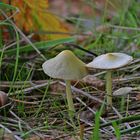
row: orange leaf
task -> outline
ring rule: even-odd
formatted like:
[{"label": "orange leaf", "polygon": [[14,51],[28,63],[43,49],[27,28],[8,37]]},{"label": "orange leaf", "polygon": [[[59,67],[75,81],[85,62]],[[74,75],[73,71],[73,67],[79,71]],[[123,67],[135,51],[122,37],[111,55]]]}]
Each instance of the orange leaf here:
[{"label": "orange leaf", "polygon": [[[58,17],[51,13],[47,11],[48,5],[49,5],[48,0],[40,0],[42,1],[34,0],[31,1],[27,0],[12,0],[11,3],[11,5],[18,7],[20,11],[14,18],[15,22],[19,28],[28,33],[29,32],[43,32],[68,32],[68,28],[64,25],[64,23],[60,21]],[[55,39],[67,37],[69,36],[65,34],[43,34],[45,33],[41,34],[43,35],[39,34],[39,38],[44,40],[49,39]],[[6,2],[6,0],[1,0],[4,2]]]}]

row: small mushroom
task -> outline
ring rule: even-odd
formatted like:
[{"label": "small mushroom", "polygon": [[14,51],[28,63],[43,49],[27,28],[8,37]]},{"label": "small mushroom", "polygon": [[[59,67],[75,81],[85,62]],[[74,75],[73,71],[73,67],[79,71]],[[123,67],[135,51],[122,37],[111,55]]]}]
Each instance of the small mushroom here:
[{"label": "small mushroom", "polygon": [[128,107],[129,101],[128,103],[129,96],[132,91],[140,90],[140,87],[123,87],[118,89],[113,92],[113,96],[117,97],[121,97],[121,111],[124,111],[125,99],[127,95],[127,109]]},{"label": "small mushroom", "polygon": [[[129,93],[133,92],[131,91],[135,89],[136,88],[128,87],[123,87],[121,88],[120,88],[116,90],[113,92],[113,96],[117,97],[121,97],[121,109],[119,110],[124,111],[125,101],[125,99],[126,95],[128,100],[129,98]],[[129,103],[127,99],[127,101],[127,109],[128,111],[128,107]]]},{"label": "small mushroom", "polygon": [[75,112],[71,90],[71,80],[76,80],[81,79],[87,75],[88,73],[85,63],[84,63],[74,55],[71,51],[67,50],[64,50],[55,57],[51,59],[44,62],[42,66],[45,73],[51,77],[65,80],[66,84],[66,90],[68,106],[70,111]]},{"label": "small mushroom", "polygon": [[120,88],[116,90],[113,92],[113,96],[125,96],[129,94],[133,89],[132,87],[123,87],[121,88]]},{"label": "small mushroom", "polygon": [[6,93],[2,91],[0,91],[0,107],[4,106],[7,102],[8,101],[8,97]]},{"label": "small mushroom", "polygon": [[108,54],[104,54],[97,57],[91,62],[88,65],[87,63],[87,67],[98,69],[100,69],[107,70],[106,77],[106,84],[107,100],[107,104],[111,106],[112,106],[112,71],[122,67],[130,63],[133,59],[132,57],[126,54],[122,53],[106,53]]}]

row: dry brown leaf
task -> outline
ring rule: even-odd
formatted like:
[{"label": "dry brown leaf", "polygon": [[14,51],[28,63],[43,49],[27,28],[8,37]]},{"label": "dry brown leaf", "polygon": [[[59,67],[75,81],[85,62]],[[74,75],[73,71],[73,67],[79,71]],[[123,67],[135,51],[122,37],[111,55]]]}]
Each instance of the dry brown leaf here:
[{"label": "dry brown leaf", "polygon": [[103,90],[105,87],[105,83],[103,81],[96,77],[92,75],[87,75],[89,76],[84,77],[81,81],[88,85],[90,85],[96,88]]},{"label": "dry brown leaf", "polygon": [[61,93],[65,93],[65,86],[61,85],[58,81],[57,83],[51,84],[49,87],[50,91],[52,92]]}]

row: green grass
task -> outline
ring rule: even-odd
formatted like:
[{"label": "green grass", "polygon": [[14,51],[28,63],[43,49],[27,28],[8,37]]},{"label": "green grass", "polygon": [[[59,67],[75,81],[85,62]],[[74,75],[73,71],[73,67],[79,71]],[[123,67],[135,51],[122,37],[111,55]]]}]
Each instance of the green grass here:
[{"label": "green grass", "polygon": [[117,140],[121,140],[121,135],[119,127],[116,122],[113,122],[112,124],[115,131],[116,138]]},{"label": "green grass", "polygon": [[[58,39],[51,41],[42,41],[34,43],[34,44],[37,48],[38,49],[43,51],[44,50],[48,50],[54,47],[64,43],[73,42],[76,40],[74,37],[70,37],[68,38]],[[29,53],[34,51],[34,47],[33,49],[31,45],[24,45],[26,46],[21,46],[20,49],[20,53]],[[14,54],[17,49],[15,48],[13,49],[12,49],[5,51],[5,54],[12,55]]]},{"label": "green grass", "polygon": [[100,113],[97,111],[95,115],[95,126],[93,130],[93,134],[91,140],[99,140],[100,138],[100,129],[99,131],[100,125],[100,120],[99,116],[100,118]]}]

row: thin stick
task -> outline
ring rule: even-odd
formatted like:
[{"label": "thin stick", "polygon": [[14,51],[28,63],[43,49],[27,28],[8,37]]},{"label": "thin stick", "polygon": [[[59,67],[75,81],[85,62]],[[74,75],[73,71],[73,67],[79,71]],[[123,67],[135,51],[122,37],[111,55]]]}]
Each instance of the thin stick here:
[{"label": "thin stick", "polygon": [[25,94],[32,91],[33,90],[40,88],[41,88],[48,85],[48,84],[52,84],[57,83],[57,81],[54,81],[45,83],[42,84],[34,85],[31,87],[20,90],[13,92],[9,93],[9,95],[16,95],[17,94],[25,92],[23,93]]}]

